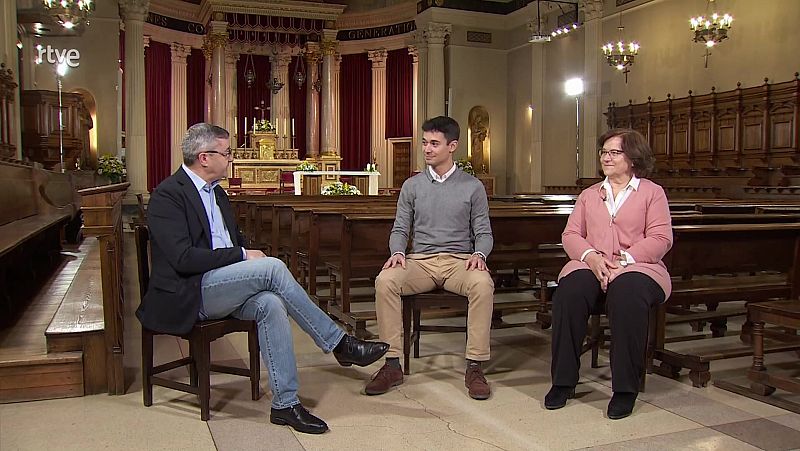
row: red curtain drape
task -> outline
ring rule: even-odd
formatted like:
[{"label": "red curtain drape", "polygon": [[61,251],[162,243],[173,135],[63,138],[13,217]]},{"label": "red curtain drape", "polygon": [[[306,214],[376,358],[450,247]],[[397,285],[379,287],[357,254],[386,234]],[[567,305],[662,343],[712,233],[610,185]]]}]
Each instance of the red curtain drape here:
[{"label": "red curtain drape", "polygon": [[340,74],[340,109],[342,170],[361,170],[372,160],[370,144],[372,83],[371,64],[366,53],[342,55]]},{"label": "red curtain drape", "polygon": [[[260,120],[263,113],[255,108],[267,108],[271,106],[271,91],[268,85],[272,81],[270,64],[268,56],[262,55],[250,55],[252,59],[248,58],[248,54],[242,54],[237,62],[237,140],[239,147],[245,143],[245,118],[247,118],[247,128],[251,131],[254,118]],[[255,78],[252,86],[248,88],[245,78],[246,68],[250,68],[251,63],[254,68]],[[263,118],[270,120],[270,111],[266,110],[263,114]]]},{"label": "red curtain drape", "polygon": [[187,127],[204,121],[205,101],[205,88],[206,84],[205,71],[205,65],[206,61],[201,49],[193,49],[187,59]]},{"label": "red curtain drape", "polygon": [[413,133],[413,63],[412,58],[407,49],[403,48],[388,52],[386,67],[387,81],[387,100],[385,138],[411,137]]},{"label": "red curtain drape", "polygon": [[171,119],[171,58],[170,45],[152,41],[145,50],[146,118],[147,158],[148,191],[152,191],[161,181],[170,175],[171,169],[170,141]]},{"label": "red curtain drape", "polygon": [[298,69],[298,57],[293,57],[289,67],[289,79],[287,83],[288,86],[283,89],[289,88],[290,118],[290,123],[293,118],[295,126],[295,135],[294,146],[298,151],[298,156],[300,160],[305,159],[307,154],[306,135],[306,115],[307,107],[306,100],[307,96],[306,92],[308,80],[300,87],[294,80],[294,75]]}]

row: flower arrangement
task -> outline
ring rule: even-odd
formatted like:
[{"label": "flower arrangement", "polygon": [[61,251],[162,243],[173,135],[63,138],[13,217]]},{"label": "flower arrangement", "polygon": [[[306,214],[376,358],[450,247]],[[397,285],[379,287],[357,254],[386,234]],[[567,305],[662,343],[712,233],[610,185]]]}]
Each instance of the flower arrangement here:
[{"label": "flower arrangement", "polygon": [[308,161],[303,161],[297,165],[296,170],[301,171],[306,171],[310,172],[319,170],[315,164]]},{"label": "flower arrangement", "polygon": [[455,164],[458,168],[467,173],[474,176],[475,172],[471,162],[467,160],[463,159],[455,160]]},{"label": "flower arrangement", "polygon": [[365,170],[365,172],[369,172],[373,173],[378,172],[377,165],[376,163],[367,163]]},{"label": "flower arrangement", "polygon": [[358,188],[349,184],[340,182],[334,182],[333,184],[327,185],[322,188],[321,193],[323,195],[360,195],[362,194]]},{"label": "flower arrangement", "polygon": [[270,121],[266,119],[262,119],[260,120],[256,120],[253,125],[253,132],[274,132],[276,129],[274,125]]},{"label": "flower arrangement", "polygon": [[99,157],[97,173],[105,176],[109,179],[111,183],[119,183],[126,171],[124,166],[120,159],[112,155],[106,154]]}]

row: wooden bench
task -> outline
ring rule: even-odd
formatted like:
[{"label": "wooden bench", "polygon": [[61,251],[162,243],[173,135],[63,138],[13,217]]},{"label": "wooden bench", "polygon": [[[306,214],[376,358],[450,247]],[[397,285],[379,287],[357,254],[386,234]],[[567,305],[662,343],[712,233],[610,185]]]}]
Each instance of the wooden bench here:
[{"label": "wooden bench", "polygon": [[[57,190],[48,189],[48,183],[70,186],[68,176],[49,172],[21,162],[1,161],[0,166],[0,323],[9,324],[21,310],[43,281],[51,272],[60,260],[61,244],[64,238],[64,226],[75,217],[75,205],[71,203],[60,205],[48,196],[56,197]],[[27,283],[13,283],[23,280]]]},{"label": "wooden bench", "polygon": [[[664,345],[698,337],[665,337],[665,325],[670,324],[710,321],[712,325],[712,337],[720,337],[725,334],[727,318],[745,315],[745,309],[737,307],[718,309],[719,304],[733,301],[758,302],[783,298],[796,298],[800,284],[800,223],[775,223],[771,224],[673,225],[674,241],[673,247],[664,260],[674,281],[672,295],[659,311],[658,330],[654,359],[662,361],[656,372],[671,377],[676,377],[682,368],[688,368],[690,378],[695,386],[705,386],[710,378],[710,361],[751,355],[750,346],[709,346],[709,340],[692,341],[693,349],[681,352],[669,349]],[[746,322],[741,335],[746,340],[749,336],[749,328]],[[693,306],[705,306],[705,310],[698,310]]]}]

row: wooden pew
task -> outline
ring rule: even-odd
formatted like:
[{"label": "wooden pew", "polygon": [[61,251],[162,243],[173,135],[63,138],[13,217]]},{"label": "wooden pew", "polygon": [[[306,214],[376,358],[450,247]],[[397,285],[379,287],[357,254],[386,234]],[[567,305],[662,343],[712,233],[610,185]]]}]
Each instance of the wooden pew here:
[{"label": "wooden pew", "polygon": [[[698,341],[695,349],[681,353],[666,348],[664,343],[683,340],[682,338],[670,339],[665,336],[666,314],[672,312],[671,322],[711,321],[715,337],[724,334],[725,322],[728,317],[746,314],[743,308],[734,308],[715,311],[717,304],[733,301],[758,302],[776,298],[797,298],[800,286],[800,223],[676,225],[672,227],[675,238],[673,247],[664,260],[673,278],[673,292],[666,304],[660,308],[654,357],[662,363],[656,370],[660,374],[675,378],[682,368],[688,368],[690,378],[695,386],[705,386],[710,378],[710,361],[720,359],[750,355],[752,351],[749,346],[719,348],[708,344],[708,340]],[[710,307],[705,311],[694,311],[689,306],[706,304]],[[744,339],[748,333],[746,326],[742,331]]]},{"label": "wooden pew", "polygon": [[[43,170],[22,162],[5,160],[0,162],[0,324],[9,324],[23,307],[60,260],[61,243],[64,239],[64,228],[76,215],[76,205],[71,202],[73,198],[68,175]],[[67,196],[58,196],[61,191]],[[22,280],[27,283],[15,283]]]},{"label": "wooden pew", "polygon": [[[352,298],[350,291],[352,280],[358,278],[375,279],[388,255],[386,248],[395,215],[370,215],[344,214],[339,257],[326,261],[331,279],[331,294],[334,302],[330,305],[330,312],[341,321],[356,329],[356,333],[363,333],[366,321],[375,319],[374,311],[354,312],[351,307]],[[516,270],[534,267],[539,264],[539,246],[559,240],[568,216],[567,212],[539,211],[510,211],[502,210],[489,211],[495,238],[495,247],[488,262],[495,276],[498,269]],[[531,284],[500,284],[495,293],[533,290],[537,288]],[[531,309],[539,305],[533,298],[526,306],[514,305],[513,310]],[[502,324],[503,306],[497,306],[494,318],[497,325]],[[337,285],[340,286],[340,293],[336,293]]]}]

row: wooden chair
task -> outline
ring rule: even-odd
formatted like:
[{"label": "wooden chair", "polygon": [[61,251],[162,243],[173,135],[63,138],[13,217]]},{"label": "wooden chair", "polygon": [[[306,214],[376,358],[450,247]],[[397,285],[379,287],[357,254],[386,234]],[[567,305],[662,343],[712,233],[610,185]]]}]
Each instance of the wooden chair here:
[{"label": "wooden chair", "polygon": [[[142,326],[142,333],[143,403],[148,407],[152,405],[152,386],[157,385],[197,395],[200,403],[202,420],[207,421],[210,416],[210,371],[250,377],[252,400],[260,399],[260,361],[256,322],[252,320],[241,320],[228,317],[224,319],[197,321],[190,332],[182,335],[175,335],[189,342],[189,356],[154,367],[153,337],[157,335],[174,335],[150,330]],[[211,364],[210,343],[231,332],[247,332],[250,358],[249,368]],[[149,257],[149,231],[147,227],[139,226],[135,230],[140,292],[143,297],[148,287],[150,270]],[[186,384],[162,377],[157,375],[185,365],[189,365],[190,383]]]},{"label": "wooden chair", "polygon": [[466,297],[452,293],[442,289],[438,289],[428,292],[402,296],[402,310],[404,341],[403,351],[404,355],[404,374],[410,375],[410,357],[411,347],[413,343],[415,359],[419,357],[419,340],[421,331],[448,332],[466,332],[466,326],[426,325],[421,325],[421,309],[457,309],[466,311],[469,302]]},{"label": "wooden chair", "polygon": [[279,193],[294,193],[294,180],[293,171],[288,171],[280,170],[279,177]]}]

